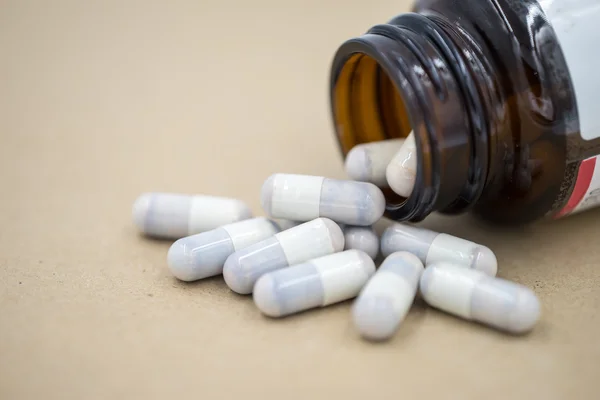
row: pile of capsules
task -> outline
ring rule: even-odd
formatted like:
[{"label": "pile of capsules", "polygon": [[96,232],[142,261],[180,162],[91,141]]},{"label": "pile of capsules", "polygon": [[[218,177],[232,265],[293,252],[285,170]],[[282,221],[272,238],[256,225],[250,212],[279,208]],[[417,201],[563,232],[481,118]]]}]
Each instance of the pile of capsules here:
[{"label": "pile of capsules", "polygon": [[[346,171],[353,180],[338,180],[306,175],[276,174],[266,179],[261,192],[261,205],[268,217],[253,218],[250,209],[240,200],[212,196],[159,193],[145,193],[138,198],[133,207],[134,223],[148,236],[177,239],[168,251],[167,262],[172,275],[183,281],[194,281],[221,274],[230,290],[243,295],[251,294],[258,309],[269,317],[282,317],[305,310],[329,305],[357,297],[352,308],[353,324],[364,338],[383,341],[393,335],[405,317],[419,289],[422,297],[431,306],[462,318],[475,321],[515,334],[529,332],[540,317],[540,304],[534,293],[527,287],[495,277],[497,270],[497,259],[489,248],[460,238],[403,224],[392,224],[382,235],[381,242],[371,226],[381,218],[385,210],[385,200],[380,188],[392,172],[397,188],[410,191],[414,185],[414,167],[414,146],[408,137],[405,142],[394,140],[356,146],[346,158]],[[377,270],[374,262],[380,250],[385,259]]]}]

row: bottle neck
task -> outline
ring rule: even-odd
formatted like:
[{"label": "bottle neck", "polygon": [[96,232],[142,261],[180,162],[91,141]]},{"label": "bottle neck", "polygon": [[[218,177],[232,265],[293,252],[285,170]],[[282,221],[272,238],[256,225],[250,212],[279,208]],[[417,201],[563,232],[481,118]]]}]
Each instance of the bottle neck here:
[{"label": "bottle neck", "polygon": [[345,42],[338,51],[333,61],[331,87],[331,99],[336,131],[344,156],[355,144],[406,136],[413,130],[418,154],[418,163],[415,188],[408,199],[388,193],[387,215],[393,219],[419,221],[434,211],[456,214],[467,210],[481,196],[490,172],[490,166],[499,132],[505,131],[501,121],[495,117],[493,110],[499,98],[494,77],[482,51],[466,33],[437,15],[407,13],[396,17],[387,24],[377,25],[362,36]]}]

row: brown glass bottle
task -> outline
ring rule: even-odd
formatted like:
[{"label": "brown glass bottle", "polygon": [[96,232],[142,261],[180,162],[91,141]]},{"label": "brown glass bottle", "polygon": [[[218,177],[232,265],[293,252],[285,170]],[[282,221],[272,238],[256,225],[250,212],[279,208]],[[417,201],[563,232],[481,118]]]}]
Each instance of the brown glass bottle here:
[{"label": "brown glass bottle", "polygon": [[[576,61],[594,46],[589,41],[600,32],[600,28],[582,42],[582,33],[574,39],[566,28],[555,30],[551,17],[559,11],[551,0],[422,0],[416,2],[413,12],[399,15],[387,23],[373,27],[365,34],[342,44],[334,58],[331,77],[331,100],[334,123],[341,150],[344,155],[356,144],[406,136],[413,129],[418,153],[418,163],[416,185],[410,198],[402,198],[386,188],[387,216],[396,220],[418,221],[435,211],[454,215],[469,210],[488,220],[501,223],[526,223],[540,218],[561,216],[574,210],[584,197],[589,204],[596,205],[590,198],[590,165],[581,171],[584,160],[595,163],[595,156],[600,153],[600,130],[582,136],[580,109],[589,96],[583,83],[587,79]],[[581,47],[567,53],[561,46],[576,39]],[[586,110],[586,126],[594,126],[594,117],[600,119],[600,106],[597,117]],[[592,7],[594,0],[576,0],[580,7]],[[591,78],[589,84],[600,89],[600,78]],[[600,73],[599,57],[593,57]],[[566,5],[570,0],[555,0]]]}]

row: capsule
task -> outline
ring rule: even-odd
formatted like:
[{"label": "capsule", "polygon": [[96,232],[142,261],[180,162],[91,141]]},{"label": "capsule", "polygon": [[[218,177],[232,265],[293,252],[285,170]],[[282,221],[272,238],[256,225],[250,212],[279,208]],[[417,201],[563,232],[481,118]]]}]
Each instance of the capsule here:
[{"label": "capsule", "polygon": [[375,274],[364,287],[354,304],[352,314],[355,327],[364,338],[371,340],[385,340],[390,338],[396,331],[405,317],[414,300],[419,283],[419,279],[424,269],[422,262],[413,254],[406,252],[397,252],[388,256]]},{"label": "capsule", "polygon": [[379,238],[372,227],[352,226],[347,225],[342,227],[344,233],[345,243],[344,250],[349,250],[354,249],[363,251],[373,259],[375,259],[379,252]]},{"label": "capsule", "polygon": [[342,251],[344,244],[343,232],[337,224],[327,218],[319,218],[281,232],[267,239],[237,251],[227,258],[223,270],[224,279],[229,288],[240,294],[250,294],[259,277],[266,273],[292,265],[299,264],[311,259]]},{"label": "capsule", "polygon": [[406,139],[396,154],[386,168],[386,179],[389,186],[394,192],[403,197],[408,198],[411,194],[415,186],[417,169],[417,150],[413,132],[411,132]]},{"label": "capsule", "polygon": [[169,267],[173,275],[177,278],[184,281],[194,281],[223,273],[223,266],[228,256],[237,251],[268,238],[279,232],[279,227],[269,220],[263,217],[259,217],[226,225],[216,229],[183,238],[176,241],[169,250],[167,258]]},{"label": "capsule", "polygon": [[497,272],[497,260],[494,254],[489,248],[464,239],[445,234],[401,224],[394,224],[387,228],[381,238],[381,248],[383,256],[387,256],[396,251],[407,251],[418,256],[425,265],[441,262],[448,262],[456,265],[481,271],[491,276],[495,276]]},{"label": "capsule", "polygon": [[539,301],[533,292],[529,288],[503,279],[491,277],[480,271],[467,269],[446,263],[436,263],[426,268],[420,280],[420,291],[425,301],[430,305],[441,310],[468,320],[473,320],[515,334],[521,334],[530,331],[540,318],[540,306]]},{"label": "capsule", "polygon": [[305,263],[266,274],[257,281],[253,294],[254,302],[261,312],[270,317],[281,317],[313,308],[322,307],[355,297],[375,271],[374,261],[365,253],[357,250],[351,250],[315,259]]},{"label": "capsule", "polygon": [[245,203],[237,199],[200,195],[192,195],[165,193],[145,193],[138,197],[133,206],[133,219],[136,226],[146,235],[161,238],[177,239],[198,233],[212,230],[223,225],[251,218],[253,213]]},{"label": "capsule", "polygon": [[306,221],[321,217],[326,217],[343,224],[366,226],[371,225],[381,218],[385,210],[385,201],[382,191],[373,184],[362,182],[337,180],[314,176],[283,174],[275,174],[267,179],[262,188],[262,206],[267,215],[273,218],[281,218],[299,221]]},{"label": "capsule", "polygon": [[388,187],[386,176],[386,168],[400,148],[404,140],[402,139],[392,139],[375,142],[365,143],[354,146],[346,156],[345,165],[346,172],[350,179],[358,181],[369,182],[381,187]]}]

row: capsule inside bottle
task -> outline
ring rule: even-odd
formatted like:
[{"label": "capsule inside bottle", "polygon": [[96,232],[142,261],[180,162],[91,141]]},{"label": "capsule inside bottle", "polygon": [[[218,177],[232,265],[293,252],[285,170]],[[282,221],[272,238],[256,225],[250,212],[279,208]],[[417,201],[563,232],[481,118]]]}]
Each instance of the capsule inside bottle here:
[{"label": "capsule inside bottle", "polygon": [[377,142],[371,142],[357,145],[350,150],[346,157],[345,164],[345,169],[349,178],[353,180],[372,183],[380,187],[387,187],[386,170],[389,164],[401,147],[405,139],[390,139]]}]

